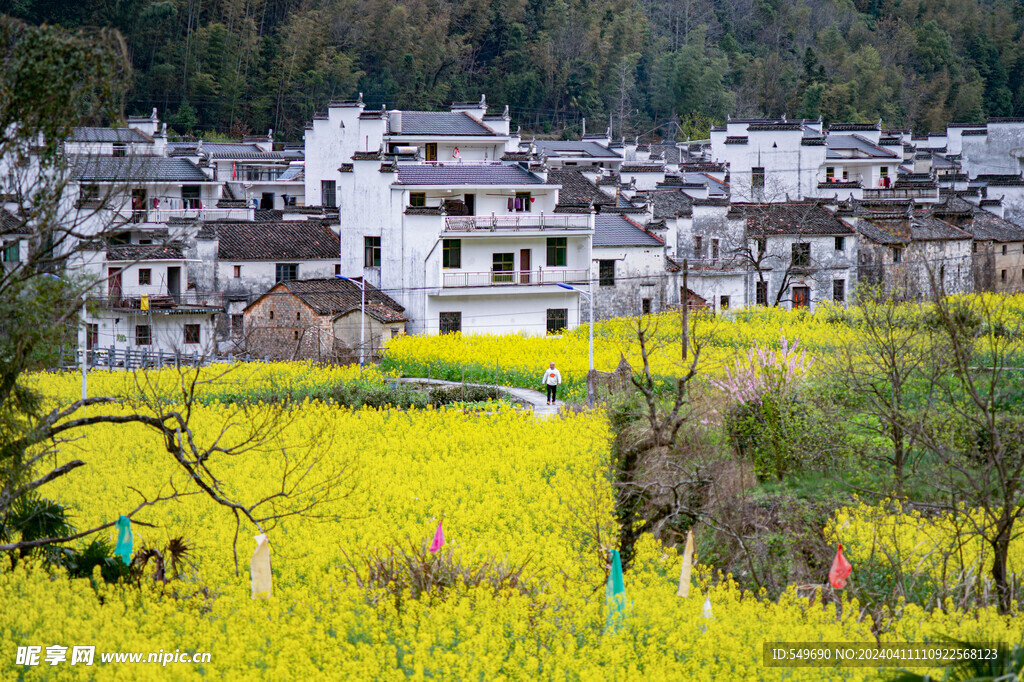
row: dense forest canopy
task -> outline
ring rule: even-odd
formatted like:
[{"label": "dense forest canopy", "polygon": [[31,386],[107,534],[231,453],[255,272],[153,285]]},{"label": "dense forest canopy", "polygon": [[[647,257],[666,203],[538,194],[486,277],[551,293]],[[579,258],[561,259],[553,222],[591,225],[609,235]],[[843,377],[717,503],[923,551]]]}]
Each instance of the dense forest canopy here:
[{"label": "dense forest canopy", "polygon": [[178,132],[237,134],[274,128],[276,140],[300,141],[304,125],[330,100],[353,98],[360,91],[369,106],[433,108],[486,95],[492,105],[509,104],[513,119],[529,132],[577,136],[585,116],[589,132],[602,131],[612,122],[615,136],[704,136],[711,122],[734,116],[824,117],[825,121],[877,121],[922,133],[941,130],[947,122],[977,122],[989,117],[1024,116],[1024,3],[1014,0],[516,0],[2,0],[0,7],[20,19],[76,27],[105,26],[119,29],[126,38],[134,69],[128,113],[145,114],[156,106]]}]

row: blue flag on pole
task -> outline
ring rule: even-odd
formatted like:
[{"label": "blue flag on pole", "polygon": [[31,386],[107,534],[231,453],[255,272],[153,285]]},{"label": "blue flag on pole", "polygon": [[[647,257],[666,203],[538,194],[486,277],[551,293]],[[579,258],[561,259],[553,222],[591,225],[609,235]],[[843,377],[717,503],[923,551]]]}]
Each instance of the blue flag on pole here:
[{"label": "blue flag on pole", "polygon": [[121,515],[117,523],[118,533],[117,543],[115,549],[114,554],[122,559],[123,562],[127,565],[131,563],[132,550],[133,546],[133,536],[129,517]]},{"label": "blue flag on pole", "polygon": [[607,632],[615,632],[621,624],[625,615],[625,598],[624,582],[620,556],[618,550],[612,549],[610,553],[611,559],[611,567],[606,588],[607,618]]}]

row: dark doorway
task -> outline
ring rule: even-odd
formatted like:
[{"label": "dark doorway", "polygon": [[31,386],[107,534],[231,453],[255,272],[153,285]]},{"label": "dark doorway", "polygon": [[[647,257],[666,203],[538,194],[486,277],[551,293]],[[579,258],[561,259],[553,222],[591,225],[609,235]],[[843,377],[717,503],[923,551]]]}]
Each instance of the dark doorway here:
[{"label": "dark doorway", "polygon": [[793,294],[793,308],[809,308],[810,297],[809,292],[809,287],[803,286],[796,286],[792,288]]},{"label": "dark doorway", "polygon": [[475,208],[475,194],[464,194],[464,202],[466,206],[467,210],[467,215],[476,215]]},{"label": "dark doorway", "polygon": [[260,209],[269,210],[274,210],[275,193],[263,192],[260,204]]},{"label": "dark doorway", "polygon": [[176,303],[180,301],[180,275],[181,267],[168,267],[167,276],[167,293]]},{"label": "dark doorway", "polygon": [[531,249],[521,249],[520,254],[520,284],[529,284],[531,280],[530,270],[531,268]]},{"label": "dark doorway", "polygon": [[120,302],[123,293],[122,284],[122,272],[120,268],[109,268],[108,273],[108,290],[109,296],[112,302]]}]

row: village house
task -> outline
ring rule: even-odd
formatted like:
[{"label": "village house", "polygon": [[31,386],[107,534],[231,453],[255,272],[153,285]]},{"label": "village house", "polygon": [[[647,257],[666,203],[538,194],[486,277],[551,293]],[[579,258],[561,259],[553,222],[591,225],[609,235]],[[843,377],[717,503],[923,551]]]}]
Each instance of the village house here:
[{"label": "village house", "polygon": [[[246,352],[256,356],[280,360],[353,361],[359,358],[361,334],[364,339],[364,358],[376,359],[387,340],[404,332],[405,321],[404,310],[395,300],[367,283],[364,304],[359,283],[334,277],[280,281],[244,309],[245,333],[242,346]],[[365,323],[360,321],[365,309]]]},{"label": "village house", "polygon": [[1014,293],[1024,290],[1024,229],[994,213],[979,207],[957,196],[950,196],[942,203],[934,206],[932,214],[973,236],[972,257],[973,287],[975,291],[995,291],[1003,293]]},{"label": "village house", "polygon": [[675,277],[669,275],[678,271],[676,264],[666,257],[664,240],[656,236],[625,214],[602,213],[595,217],[595,230],[593,238],[592,265],[590,277],[596,284],[593,288],[595,318],[601,319],[618,316],[632,316],[662,311],[679,302],[678,293],[674,291]]},{"label": "village house", "polygon": [[218,320],[218,337],[220,341],[237,340],[244,336],[244,309],[253,301],[277,283],[294,280],[332,277],[340,273],[338,228],[323,219],[265,222],[206,222],[197,231],[189,249],[189,255],[197,261],[193,269],[196,282],[200,288],[224,293],[226,319]]},{"label": "village house", "polygon": [[859,236],[858,277],[862,283],[878,287],[908,299],[922,299],[932,294],[934,283],[947,293],[965,293],[973,290],[972,246],[973,240],[971,234],[937,217],[931,210],[915,208],[913,201],[861,202],[854,200],[838,206],[837,214],[855,227]]}]

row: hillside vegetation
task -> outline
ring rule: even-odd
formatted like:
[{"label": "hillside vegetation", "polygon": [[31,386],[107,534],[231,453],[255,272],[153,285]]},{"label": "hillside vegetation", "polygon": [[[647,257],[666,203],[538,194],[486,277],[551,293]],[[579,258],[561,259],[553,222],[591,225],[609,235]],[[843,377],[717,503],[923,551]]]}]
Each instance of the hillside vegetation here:
[{"label": "hillside vegetation", "polygon": [[487,95],[491,105],[509,105],[514,120],[532,133],[578,135],[585,116],[591,132],[604,130],[612,116],[615,135],[704,136],[711,122],[724,120],[726,115],[824,117],[825,121],[882,119],[887,126],[912,127],[917,134],[940,129],[949,122],[1024,115],[1024,6],[1011,0],[636,0],[397,0],[131,0],[82,3],[65,0],[13,0],[6,11],[27,21],[57,23],[71,27],[112,26],[123,33],[135,68],[128,113],[147,113],[156,106],[178,132],[238,134],[274,128],[276,140],[300,140],[304,124],[331,99],[354,98],[361,91],[369,106],[430,108]]}]

